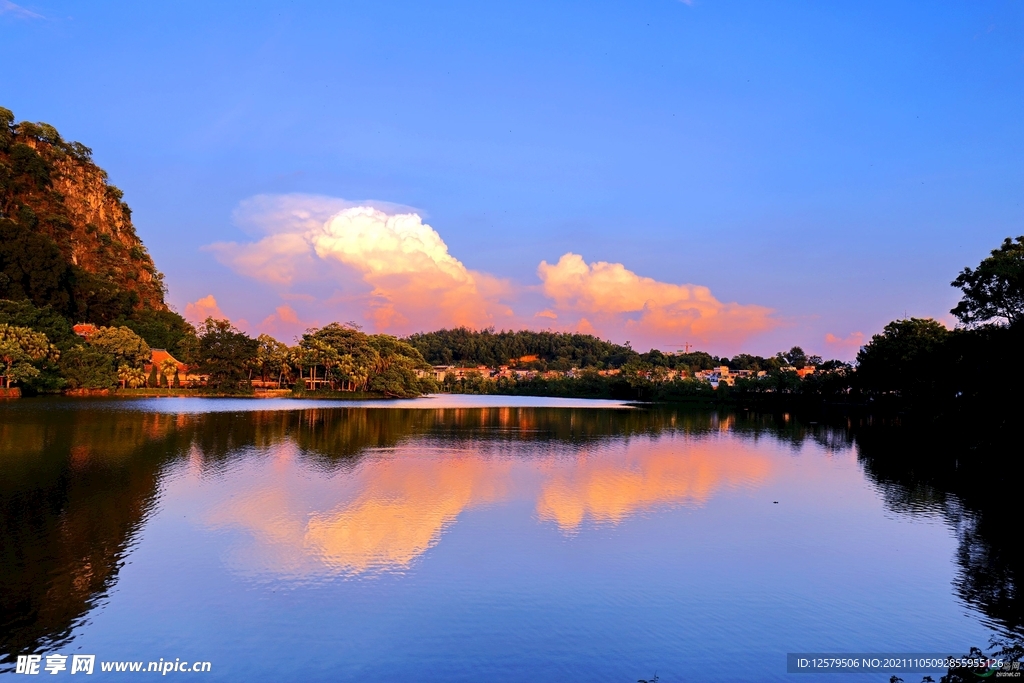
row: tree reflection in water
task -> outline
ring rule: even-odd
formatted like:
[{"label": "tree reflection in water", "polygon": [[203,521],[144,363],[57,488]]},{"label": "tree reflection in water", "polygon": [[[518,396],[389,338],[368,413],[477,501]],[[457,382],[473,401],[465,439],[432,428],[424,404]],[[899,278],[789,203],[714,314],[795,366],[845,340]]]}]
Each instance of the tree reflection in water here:
[{"label": "tree reflection in water", "polygon": [[998,445],[971,448],[958,444],[957,436],[934,431],[927,433],[884,425],[855,430],[859,458],[867,474],[878,486],[888,506],[896,512],[909,515],[940,513],[958,537],[956,592],[963,601],[982,612],[998,630],[1015,639],[1024,638],[1024,597],[1021,593],[1021,582],[1024,577],[1024,554],[1019,551],[1021,531],[1020,459]]},{"label": "tree reflection in water", "polygon": [[[493,453],[522,442],[540,442],[569,454],[596,452],[603,442],[676,433],[699,437],[728,432],[753,440],[768,438],[798,450],[808,439],[834,452],[857,448],[864,471],[878,486],[889,508],[902,515],[941,514],[959,536],[957,594],[1010,638],[1020,638],[1024,624],[1020,592],[1019,497],[1003,487],[1017,486],[1019,470],[1010,469],[996,454],[937,446],[898,428],[806,424],[788,416],[689,412],[672,409],[616,410],[519,408],[401,409],[331,408],[294,411],[174,414],[83,408],[38,411],[28,402],[0,413],[0,652],[8,670],[15,654],[58,648],[108,594],[135,538],[152,510],[164,470],[183,461],[213,476],[243,453],[291,453],[306,467],[330,473],[354,470],[369,454],[410,444],[477,444]],[[738,463],[733,470],[718,468],[715,457],[674,458],[668,451],[623,473],[597,457],[584,467],[553,466],[537,503],[537,516],[570,532],[584,520],[612,524],[641,508],[666,502],[700,504],[718,485],[744,485],[770,475],[763,462]],[[350,568],[360,564],[351,551],[362,543],[370,555],[393,552],[377,538],[351,538],[367,515],[389,514],[369,507],[385,499],[367,494],[362,503],[322,512],[304,532],[328,559]],[[470,487],[450,500],[434,501],[442,513],[432,529],[414,531],[394,556],[402,563],[427,547],[447,520],[474,500],[490,500],[502,494],[483,474],[459,478]],[[391,480],[391,492],[407,490],[421,473]]]}]

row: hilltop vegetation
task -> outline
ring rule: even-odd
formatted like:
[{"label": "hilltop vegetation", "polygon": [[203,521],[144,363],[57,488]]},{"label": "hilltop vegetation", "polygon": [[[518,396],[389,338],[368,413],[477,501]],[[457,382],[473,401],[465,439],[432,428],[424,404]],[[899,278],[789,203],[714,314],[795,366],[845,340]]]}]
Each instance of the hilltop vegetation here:
[{"label": "hilltop vegetation", "polygon": [[129,327],[157,348],[174,348],[188,331],[188,324],[165,304],[163,278],[137,234],[121,190],[108,182],[107,173],[93,163],[91,150],[81,143],[65,141],[53,125],[23,121],[16,124],[12,111],[0,107],[0,299],[29,304],[39,313],[4,306],[7,313],[27,319],[18,324],[44,324],[59,335],[67,336],[70,330],[56,331],[54,319]]}]

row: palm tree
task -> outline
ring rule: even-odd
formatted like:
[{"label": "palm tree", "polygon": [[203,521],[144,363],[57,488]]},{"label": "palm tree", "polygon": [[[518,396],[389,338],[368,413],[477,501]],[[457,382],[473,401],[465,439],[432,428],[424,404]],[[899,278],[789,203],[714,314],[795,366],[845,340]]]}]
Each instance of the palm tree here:
[{"label": "palm tree", "polygon": [[145,372],[139,368],[129,368],[126,378],[127,385],[131,388],[137,388],[145,385],[147,381]]},{"label": "palm tree", "polygon": [[165,358],[160,364],[160,371],[163,376],[168,387],[170,387],[172,378],[177,374],[178,368],[177,363],[171,358]]},{"label": "palm tree", "polygon": [[130,378],[133,368],[127,364],[122,364],[118,366],[117,374],[118,380],[121,384],[122,388],[126,387]]}]

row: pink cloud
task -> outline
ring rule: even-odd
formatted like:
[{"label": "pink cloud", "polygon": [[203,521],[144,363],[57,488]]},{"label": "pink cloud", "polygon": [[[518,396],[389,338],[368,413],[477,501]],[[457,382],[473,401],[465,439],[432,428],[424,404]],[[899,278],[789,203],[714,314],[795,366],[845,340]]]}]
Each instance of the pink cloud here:
[{"label": "pink cloud", "polygon": [[597,329],[606,335],[626,335],[642,344],[662,344],[685,337],[694,341],[735,345],[753,335],[773,329],[779,325],[771,309],[762,306],[720,302],[705,286],[666,283],[636,274],[620,263],[596,262],[588,264],[578,254],[566,253],[554,265],[543,261],[538,268],[544,294],[555,302],[555,309],[561,312],[587,315],[577,324],[582,332],[584,322],[588,329]]},{"label": "pink cloud", "polygon": [[[333,283],[336,289],[324,302],[360,307],[362,316],[374,329],[401,334],[444,326],[486,327],[514,324],[512,309],[502,301],[513,293],[509,282],[468,268],[451,254],[438,233],[415,213],[389,213],[370,206],[352,206],[338,200],[290,196],[281,198],[278,206],[267,196],[246,205],[245,215],[256,212],[251,222],[268,235],[249,244],[219,243],[208,247],[219,260],[239,273],[276,286],[285,300],[310,301],[312,294],[292,290],[314,282]],[[277,312],[264,321],[268,328],[285,321]],[[315,205],[310,209],[300,208],[302,198]],[[331,215],[326,212],[341,208]]]},{"label": "pink cloud", "polygon": [[[315,311],[318,318],[344,320],[357,319],[375,331],[403,334],[452,326],[512,328],[536,327],[539,321],[553,329],[595,334],[618,341],[631,340],[638,346],[676,344],[682,340],[705,344],[737,345],[752,336],[778,327],[780,323],[768,307],[719,301],[706,286],[661,282],[635,273],[620,263],[587,262],[579,255],[567,252],[555,264],[539,263],[540,287],[518,284],[468,267],[451,253],[441,235],[416,212],[405,208],[358,205],[332,198],[288,195],[279,197],[263,196],[242,202],[235,220],[255,238],[250,243],[217,243],[207,248],[222,262],[240,274],[266,283],[283,299],[299,308],[280,307],[265,317],[259,328],[274,334],[300,330],[302,311]],[[512,310],[521,295],[544,297],[529,312]]]},{"label": "pink cloud", "polygon": [[849,334],[845,337],[840,337],[832,333],[826,333],[824,340],[826,345],[834,356],[839,358],[848,360],[853,359],[856,354],[865,342],[865,334],[858,331]]},{"label": "pink cloud", "polygon": [[221,310],[214,296],[210,294],[201,298],[194,302],[188,303],[185,307],[184,317],[191,322],[195,324],[201,323],[211,317],[217,319],[227,319]]},{"label": "pink cloud", "polygon": [[843,339],[831,333],[825,334],[825,342],[829,347],[848,349],[848,348],[859,349],[863,344],[865,335],[861,332],[853,332]]},{"label": "pink cloud", "polygon": [[307,329],[318,325],[313,321],[302,321],[295,309],[285,304],[276,308],[274,312],[261,321],[258,327],[259,332],[279,337],[299,337]]},{"label": "pink cloud", "polygon": [[500,300],[509,293],[508,283],[487,274],[470,270],[448,252],[447,246],[436,231],[413,213],[390,215],[370,207],[355,207],[336,214],[319,230],[308,234],[316,255],[325,260],[336,260],[360,273],[364,281],[373,288],[368,299],[366,315],[378,329],[407,332],[445,325],[484,327],[512,319],[512,310]]}]

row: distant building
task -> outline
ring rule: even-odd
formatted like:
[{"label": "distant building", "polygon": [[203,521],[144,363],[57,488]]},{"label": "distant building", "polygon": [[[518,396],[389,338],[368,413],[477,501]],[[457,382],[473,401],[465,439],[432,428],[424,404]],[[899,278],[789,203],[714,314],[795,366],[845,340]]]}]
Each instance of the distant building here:
[{"label": "distant building", "polygon": [[82,337],[87,340],[99,330],[96,325],[89,323],[78,323],[73,326],[73,330],[75,334]]},{"label": "distant building", "polygon": [[735,382],[736,376],[733,375],[728,367],[723,365],[713,369],[696,371],[695,376],[696,379],[709,382],[716,389],[721,382],[724,382],[731,387]]},{"label": "distant building", "polygon": [[427,369],[418,369],[414,371],[418,378],[430,378],[438,382],[443,382],[445,375],[455,366],[447,365],[437,365]]},{"label": "distant building", "polygon": [[150,359],[144,366],[144,371],[148,376],[152,371],[155,365],[158,373],[162,373],[162,365],[165,360],[170,359],[175,363],[180,383],[187,386],[195,384],[206,380],[207,376],[202,376],[195,374],[190,374],[188,365],[174,358],[167,350],[161,349],[152,349]]}]

